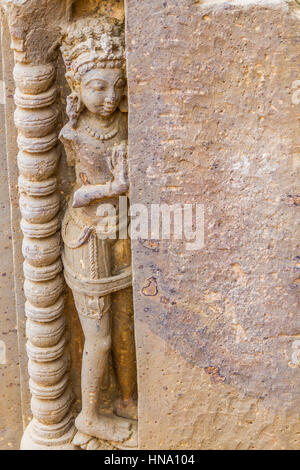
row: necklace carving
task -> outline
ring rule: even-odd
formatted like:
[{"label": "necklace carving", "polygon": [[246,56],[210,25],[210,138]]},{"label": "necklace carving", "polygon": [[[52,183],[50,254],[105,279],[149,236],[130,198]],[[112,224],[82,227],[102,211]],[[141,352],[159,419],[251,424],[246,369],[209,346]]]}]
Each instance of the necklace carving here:
[{"label": "necklace carving", "polygon": [[98,140],[105,141],[109,140],[113,138],[117,135],[118,131],[118,129],[115,129],[110,132],[105,134],[101,134],[94,130],[89,126],[85,126],[85,128],[89,135],[90,135]]}]

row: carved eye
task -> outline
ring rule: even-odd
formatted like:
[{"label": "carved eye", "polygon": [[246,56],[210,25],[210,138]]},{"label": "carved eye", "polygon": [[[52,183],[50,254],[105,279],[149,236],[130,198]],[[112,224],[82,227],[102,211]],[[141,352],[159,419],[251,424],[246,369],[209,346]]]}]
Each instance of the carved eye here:
[{"label": "carved eye", "polygon": [[115,86],[117,89],[121,89],[124,88],[125,84],[124,80],[121,78],[116,82]]},{"label": "carved eye", "polygon": [[100,91],[104,91],[106,88],[106,84],[103,82],[99,80],[92,80],[89,84],[90,87],[95,90]]}]

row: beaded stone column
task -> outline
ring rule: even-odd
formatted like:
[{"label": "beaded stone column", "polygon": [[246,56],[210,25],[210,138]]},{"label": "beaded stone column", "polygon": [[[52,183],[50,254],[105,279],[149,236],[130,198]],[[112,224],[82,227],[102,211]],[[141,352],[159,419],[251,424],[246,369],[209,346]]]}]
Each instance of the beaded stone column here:
[{"label": "beaded stone column", "polygon": [[18,140],[19,152],[18,156],[21,223],[21,228],[24,234],[23,245],[25,283],[24,288],[26,299],[25,311],[27,319],[27,349],[33,419],[25,431],[21,445],[21,449],[72,449],[71,442],[74,432],[71,410],[72,396],[69,380],[69,360],[66,347],[63,289],[64,285],[60,252],[60,224],[59,215],[60,201],[55,174],[60,154],[57,134],[57,123],[58,111],[56,105],[57,90],[55,85],[56,63],[34,65],[26,62],[22,41],[13,38],[13,46],[15,57],[14,79],[16,84],[15,101],[17,108],[15,114],[15,123],[18,130]]}]

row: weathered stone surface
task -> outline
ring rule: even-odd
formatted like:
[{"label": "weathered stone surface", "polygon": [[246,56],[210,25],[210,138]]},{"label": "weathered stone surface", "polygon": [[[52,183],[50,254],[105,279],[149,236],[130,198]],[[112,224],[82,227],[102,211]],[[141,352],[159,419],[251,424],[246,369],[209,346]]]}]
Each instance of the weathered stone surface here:
[{"label": "weathered stone surface", "polygon": [[[149,1],[127,0],[129,111],[129,143],[131,186],[131,203],[200,203],[205,207],[205,247],[198,252],[187,251],[184,242],[160,241],[155,245],[139,240],[133,242],[133,252],[137,353],[139,381],[139,422],[140,444],[142,448],[173,448],[294,449],[298,447],[299,374],[297,351],[299,337],[299,202],[299,168],[297,157],[299,150],[299,104],[293,104],[293,82],[299,78],[299,23],[289,10],[286,2],[218,4],[207,5],[189,0]],[[156,286],[148,296],[149,282]]]}]

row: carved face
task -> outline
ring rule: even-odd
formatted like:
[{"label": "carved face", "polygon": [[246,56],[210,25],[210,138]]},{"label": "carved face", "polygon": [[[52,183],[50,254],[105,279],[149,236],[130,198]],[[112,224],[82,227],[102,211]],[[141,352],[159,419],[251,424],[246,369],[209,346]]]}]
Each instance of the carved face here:
[{"label": "carved face", "polygon": [[80,91],[82,104],[91,112],[105,117],[111,115],[117,108],[124,95],[126,84],[123,71],[119,69],[93,69],[85,74],[82,80]]}]

